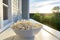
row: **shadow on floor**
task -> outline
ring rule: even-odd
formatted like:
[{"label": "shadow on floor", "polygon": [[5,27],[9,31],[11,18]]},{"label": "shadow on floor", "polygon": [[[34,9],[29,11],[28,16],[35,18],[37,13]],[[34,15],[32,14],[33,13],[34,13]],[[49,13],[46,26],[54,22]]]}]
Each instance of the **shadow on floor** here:
[{"label": "shadow on floor", "polygon": [[9,37],[5,39],[2,40],[14,40],[14,36],[15,38],[16,36],[17,35]]},{"label": "shadow on floor", "polygon": [[5,39],[3,40],[34,40],[34,38],[22,38],[16,35],[14,36],[12,36]]}]

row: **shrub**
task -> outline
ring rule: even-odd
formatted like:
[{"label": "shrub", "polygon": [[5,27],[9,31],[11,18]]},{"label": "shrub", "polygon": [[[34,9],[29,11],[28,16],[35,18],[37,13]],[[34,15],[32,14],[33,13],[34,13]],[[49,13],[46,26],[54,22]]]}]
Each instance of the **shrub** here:
[{"label": "shrub", "polygon": [[41,15],[37,13],[31,16],[34,20],[41,22],[40,23],[46,24],[50,26],[55,29],[60,30],[60,13],[53,13],[50,15],[45,15],[47,16],[43,15],[45,14]]},{"label": "shrub", "polygon": [[56,29],[60,30],[60,16],[59,18],[60,14],[59,13],[59,17],[57,13],[57,15],[55,14],[54,18],[53,16],[51,23],[52,21],[51,25]]},{"label": "shrub", "polygon": [[38,13],[35,14],[31,17],[35,20],[40,22],[40,14]]}]

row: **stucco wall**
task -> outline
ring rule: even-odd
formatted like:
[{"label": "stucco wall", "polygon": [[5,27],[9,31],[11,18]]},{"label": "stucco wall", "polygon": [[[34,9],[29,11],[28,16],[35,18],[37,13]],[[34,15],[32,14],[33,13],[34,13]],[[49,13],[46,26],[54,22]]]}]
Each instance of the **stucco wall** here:
[{"label": "stucco wall", "polygon": [[21,20],[22,18],[22,0],[18,0],[18,17],[19,15],[18,19]]},{"label": "stucco wall", "polygon": [[[11,21],[17,21],[18,17],[17,18],[18,10],[18,0],[8,0],[9,5],[8,6],[8,20]],[[4,23],[3,17],[3,0],[0,0],[0,28],[2,28],[6,26],[3,24],[7,24],[8,25],[5,21]]]},{"label": "stucco wall", "polygon": [[[12,0],[8,0],[9,5],[8,6],[8,21],[12,22],[10,21],[15,22],[18,20],[22,18],[21,11],[21,0]],[[5,21],[4,23],[3,17],[3,0],[0,0],[0,28],[5,27],[5,25],[4,24],[8,25],[9,24]],[[17,2],[19,1],[19,3]],[[18,7],[19,4],[19,8]],[[19,11],[17,10],[19,9]]]},{"label": "stucco wall", "polygon": [[2,0],[0,0],[0,28],[3,27],[3,6],[2,3],[3,5]]},{"label": "stucco wall", "polygon": [[13,20],[15,23],[18,19],[18,0],[12,0],[12,10],[13,16]]}]

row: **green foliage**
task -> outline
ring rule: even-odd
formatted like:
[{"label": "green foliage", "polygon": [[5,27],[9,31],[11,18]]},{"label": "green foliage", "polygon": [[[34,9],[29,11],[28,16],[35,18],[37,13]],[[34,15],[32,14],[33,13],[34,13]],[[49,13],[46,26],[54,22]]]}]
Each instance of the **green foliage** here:
[{"label": "green foliage", "polygon": [[35,14],[31,17],[37,21],[40,21],[40,14],[38,13]]},{"label": "green foliage", "polygon": [[58,14],[54,13],[50,15],[45,15],[44,17],[44,14],[42,15],[38,13],[37,14],[33,14],[33,16],[31,13],[31,18],[32,18],[37,21],[42,22],[40,23],[46,24],[50,26],[55,29],[60,30],[60,13],[56,13]]},{"label": "green foliage", "polygon": [[51,22],[52,22],[51,25],[55,27],[53,28],[60,30],[60,16],[59,18],[60,15],[57,15],[56,17],[56,13],[54,17],[52,17]]},{"label": "green foliage", "polygon": [[[60,31],[60,7],[58,6],[55,7],[51,10],[55,10],[54,11],[53,13],[48,15],[43,15],[45,14],[42,15],[38,13],[34,14],[30,14],[30,17],[37,21],[41,22],[41,23],[49,25],[51,27]],[[56,11],[56,12],[55,13],[55,11]]]},{"label": "green foliage", "polygon": [[40,13],[36,13],[34,14],[30,14],[30,17],[35,20],[42,23],[45,21],[44,18],[45,17],[39,14]]},{"label": "green foliage", "polygon": [[35,14],[30,14],[30,18],[33,18],[33,15]]}]

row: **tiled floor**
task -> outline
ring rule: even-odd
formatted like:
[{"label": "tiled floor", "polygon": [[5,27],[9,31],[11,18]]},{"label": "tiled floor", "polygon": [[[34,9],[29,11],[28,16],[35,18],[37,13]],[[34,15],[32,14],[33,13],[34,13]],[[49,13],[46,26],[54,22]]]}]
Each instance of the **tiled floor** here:
[{"label": "tiled floor", "polygon": [[36,36],[34,39],[27,39],[18,37],[11,28],[8,29],[2,33],[0,35],[0,40],[60,40],[56,38],[44,30],[42,28],[40,31]]}]

